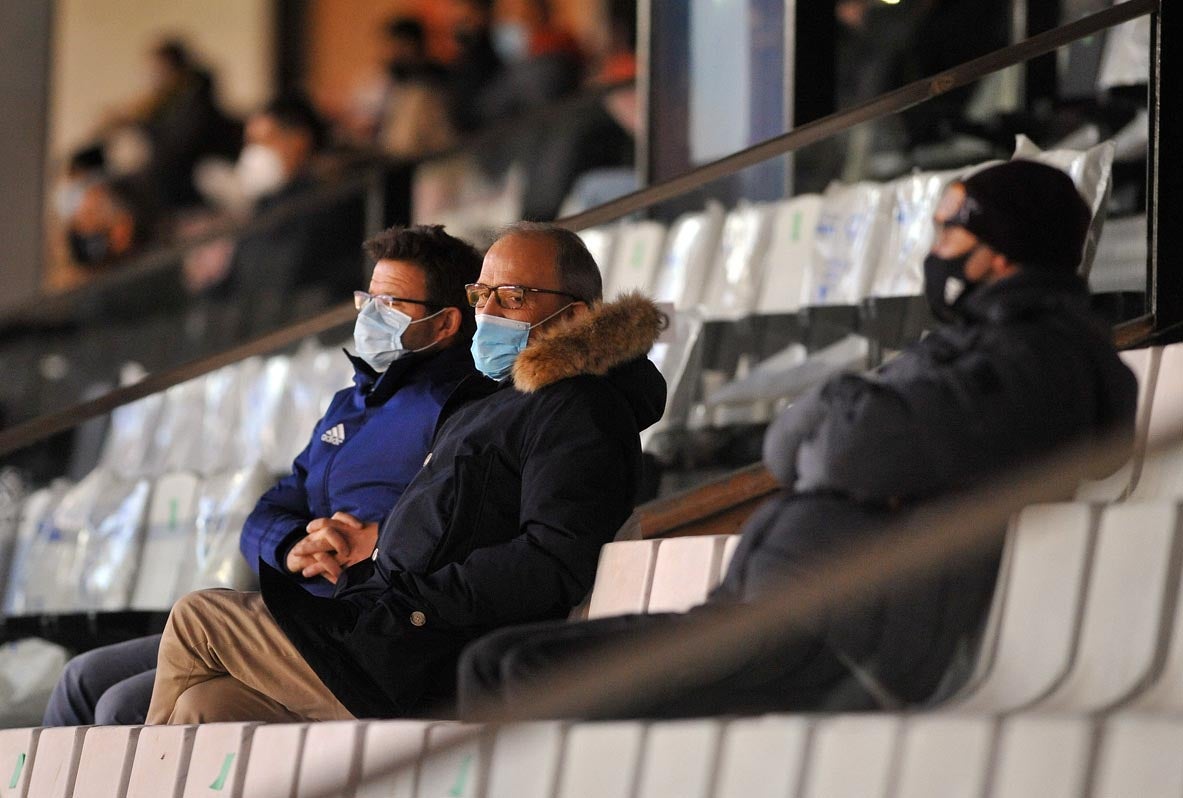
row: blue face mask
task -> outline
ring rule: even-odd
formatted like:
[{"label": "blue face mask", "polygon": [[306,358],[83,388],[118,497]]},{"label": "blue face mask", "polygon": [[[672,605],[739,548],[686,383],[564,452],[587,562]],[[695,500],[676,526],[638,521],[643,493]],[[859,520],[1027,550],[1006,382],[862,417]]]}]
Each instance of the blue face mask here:
[{"label": "blue face mask", "polygon": [[406,350],[402,342],[402,335],[411,324],[427,320],[444,311],[440,311],[415,322],[406,314],[371,299],[360,311],[355,323],[354,342],[357,355],[378,372],[383,372],[395,361],[408,354],[430,348],[434,343],[416,350]]},{"label": "blue face mask", "polygon": [[490,379],[501,381],[508,375],[518,355],[526,348],[531,330],[551,320],[571,307],[570,303],[533,326],[526,322],[484,314],[476,315],[476,331],[472,339],[471,351],[476,369]]}]

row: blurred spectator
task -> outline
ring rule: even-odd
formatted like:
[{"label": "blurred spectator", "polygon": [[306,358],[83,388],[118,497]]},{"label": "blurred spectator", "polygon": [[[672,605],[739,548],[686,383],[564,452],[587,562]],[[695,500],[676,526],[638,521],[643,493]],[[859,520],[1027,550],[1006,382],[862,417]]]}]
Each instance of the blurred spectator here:
[{"label": "blurred spectator", "polygon": [[386,60],[388,79],[376,137],[378,145],[389,154],[399,157],[412,158],[444,149],[454,141],[455,136],[448,115],[446,95],[446,71],[428,57],[425,33],[421,22],[408,18],[396,18],[387,24]]},{"label": "blurred spectator", "polygon": [[[247,233],[237,241],[220,240],[194,250],[184,261],[184,279],[187,290],[233,301],[229,304],[242,310],[242,318],[224,325],[247,335],[264,331],[315,306],[322,306],[331,296],[345,299],[362,278],[360,254],[354,243],[363,237],[363,212],[360,199],[353,195],[334,204],[294,216],[282,216],[273,223]],[[252,204],[252,214],[257,218],[279,209],[323,184],[316,176],[316,160],[325,143],[324,123],[305,99],[298,97],[279,98],[251,117],[246,127],[245,144],[235,169],[239,190]]]},{"label": "blurred spectator", "polygon": [[453,126],[460,132],[472,132],[484,122],[479,109],[479,100],[487,87],[502,71],[503,65],[493,46],[491,35],[492,0],[450,0],[453,23],[453,36],[457,51],[448,79],[448,101],[449,113]]},{"label": "blurred spectator", "polygon": [[151,224],[144,204],[137,201],[127,185],[100,178],[83,188],[75,201],[71,199],[74,209],[67,221],[67,241],[72,262],[77,266],[88,271],[106,270],[144,244],[151,238]]},{"label": "blurred spectator", "polygon": [[105,176],[105,160],[101,146],[91,145],[73,153],[58,185],[54,191],[53,200],[54,210],[58,218],[64,221],[72,218],[78,208],[87,189]]}]

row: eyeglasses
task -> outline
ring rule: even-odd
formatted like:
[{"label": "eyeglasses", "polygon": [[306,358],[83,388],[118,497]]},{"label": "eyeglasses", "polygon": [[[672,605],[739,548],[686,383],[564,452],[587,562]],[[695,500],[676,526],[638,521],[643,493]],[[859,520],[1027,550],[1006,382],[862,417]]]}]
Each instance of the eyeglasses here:
[{"label": "eyeglasses", "polygon": [[390,309],[398,310],[397,304],[412,304],[424,306],[430,308],[441,308],[439,304],[426,301],[379,294],[371,294],[361,291],[353,291],[355,309],[360,312],[372,299],[376,301]]},{"label": "eyeglasses", "polygon": [[489,300],[490,295],[496,294],[498,304],[503,308],[511,310],[521,309],[524,304],[526,293],[538,293],[565,296],[579,302],[579,298],[568,292],[514,285],[488,286],[478,283],[465,285],[466,294],[469,304],[475,308],[483,308]]}]

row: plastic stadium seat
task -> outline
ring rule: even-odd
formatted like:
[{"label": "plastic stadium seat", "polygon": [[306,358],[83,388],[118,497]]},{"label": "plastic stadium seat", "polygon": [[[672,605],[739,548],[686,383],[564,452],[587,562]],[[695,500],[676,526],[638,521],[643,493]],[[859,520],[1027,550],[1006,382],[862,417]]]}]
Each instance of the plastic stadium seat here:
[{"label": "plastic stadium seat", "polygon": [[480,726],[465,724],[443,723],[429,727],[427,737],[427,752],[420,765],[415,798],[476,798],[484,795],[484,786],[489,756],[489,738],[484,732],[458,745],[436,753],[431,749],[451,744],[460,738],[480,731]]},{"label": "plastic stadium seat", "polygon": [[159,424],[154,433],[154,461],[149,471],[159,475],[171,471],[185,471],[200,472],[202,468],[204,443],[202,430],[205,398],[205,377],[200,377],[167,389]]},{"label": "plastic stadium seat", "polygon": [[133,726],[90,727],[86,732],[75,781],[76,785],[85,785],[87,798],[123,798],[127,788],[139,735],[143,727]]},{"label": "plastic stadium seat", "polygon": [[40,729],[34,728],[0,729],[0,795],[22,798],[26,795],[37,749]]},{"label": "plastic stadium seat", "polygon": [[293,798],[295,792],[308,724],[270,724],[257,727],[252,738],[250,755],[243,781],[243,795],[252,798]]},{"label": "plastic stadium seat", "polygon": [[639,722],[611,722],[607,723],[587,723],[574,726],[568,730],[557,798],[632,798],[645,737],[645,725]]},{"label": "plastic stadium seat", "polygon": [[607,225],[601,227],[583,230],[578,233],[600,270],[602,281],[606,285],[609,279],[609,270],[614,264],[613,258],[620,227],[616,225]]},{"label": "plastic stadium seat", "polygon": [[657,556],[658,541],[653,540],[623,541],[608,543],[602,547],[597,566],[594,586],[591,595],[588,617],[592,619],[617,615],[643,613],[647,608]]},{"label": "plastic stadium seat", "polygon": [[36,566],[42,525],[49,519],[67,484],[63,481],[48,487],[31,492],[23,502],[20,512],[10,574],[5,599],[5,615],[19,615],[34,612],[37,608],[31,606],[28,588],[34,587],[39,570]]},{"label": "plastic stadium seat", "polygon": [[869,294],[890,221],[893,204],[893,195],[887,186],[868,181],[850,185],[832,183],[825,191],[814,240],[813,252],[804,276],[802,291],[802,304],[812,306],[838,305],[857,306]]},{"label": "plastic stadium seat", "polygon": [[127,798],[180,798],[184,787],[194,740],[197,732],[197,726],[160,726],[142,727],[138,740],[127,790]]},{"label": "plastic stadium seat", "polygon": [[1131,714],[1111,717],[1105,723],[1094,777],[1093,796],[1138,796],[1142,798],[1165,798],[1183,795],[1183,724],[1178,717]]},{"label": "plastic stadium seat", "polygon": [[802,195],[776,204],[763,273],[763,279],[757,304],[757,312],[761,314],[775,314],[796,313],[801,306],[804,275],[812,257],[815,232],[822,205],[821,195]]},{"label": "plastic stadium seat", "polygon": [[414,798],[416,770],[414,765],[394,771],[388,769],[403,757],[418,756],[424,748],[429,721],[395,720],[371,722],[365,726],[362,762],[362,781],[354,798]]},{"label": "plastic stadium seat", "polygon": [[32,764],[27,793],[27,798],[70,798],[73,794],[84,739],[87,727],[62,727],[43,729],[38,737],[37,748],[38,756]]},{"label": "plastic stadium seat", "polygon": [[802,779],[805,754],[810,732],[808,721],[802,716],[775,715],[766,717],[734,720],[728,723],[724,732],[719,759],[715,794],[716,798],[783,798],[797,795],[797,789]]},{"label": "plastic stadium seat", "polygon": [[655,723],[649,727],[642,760],[637,798],[712,798],[712,779],[717,766],[720,739],[723,725],[719,720],[687,720]]},{"label": "plastic stadium seat", "polygon": [[203,482],[197,501],[196,525],[196,544],[191,563],[190,583],[181,592],[213,587],[247,589],[254,584],[254,576],[241,556],[239,542],[242,526],[255,505],[259,496],[273,484],[273,478],[260,463],[252,466],[207,477]]},{"label": "plastic stadium seat", "polygon": [[1024,715],[1011,718],[1003,722],[999,738],[991,798],[1078,798],[1084,794],[1093,730],[1091,721],[1083,717],[1062,717],[1050,715]]},{"label": "plastic stadium seat", "polygon": [[736,534],[727,536],[724,545],[720,566],[720,582],[726,574],[740,542],[741,535]]},{"label": "plastic stadium seat", "polygon": [[901,745],[899,771],[893,798],[980,798],[990,769],[995,727],[993,718],[944,715],[916,715],[905,720]]},{"label": "plastic stadium seat", "polygon": [[1048,693],[1068,670],[1075,647],[1094,534],[1095,514],[1091,506],[1077,502],[1028,506],[1016,517],[1008,542],[988,629],[981,649],[979,675],[951,705],[952,710],[1007,712],[1024,706]]},{"label": "plastic stadium seat", "polygon": [[326,795],[349,794],[357,784],[360,777],[362,760],[362,744],[365,724],[354,721],[337,721],[311,724],[307,730],[299,768],[297,798]]},{"label": "plastic stadium seat", "polygon": [[718,249],[719,240],[723,225],[724,213],[720,204],[711,201],[703,212],[685,214],[678,218],[671,227],[660,266],[657,271],[652,294],[655,301],[672,303],[678,311],[694,309],[702,299]]},{"label": "plastic stadium seat", "polygon": [[1050,696],[1040,702],[1040,708],[1082,711],[1099,710],[1127,698],[1151,677],[1159,663],[1158,653],[1167,622],[1166,611],[1177,585],[1171,583],[1172,560],[1176,549],[1177,508],[1172,504],[1124,504],[1109,506],[1102,515],[1075,659],[1068,675]]},{"label": "plastic stadium seat", "polygon": [[745,204],[727,213],[724,221],[717,254],[706,283],[706,290],[702,297],[705,318],[735,320],[751,315],[755,310],[759,297],[776,208],[768,204]]},{"label": "plastic stadium seat", "polygon": [[877,297],[923,296],[924,283],[923,262],[931,247],[934,229],[932,218],[939,200],[948,184],[963,174],[963,169],[938,173],[923,172],[907,175],[887,184],[889,212],[880,253],[875,258],[874,276],[870,294]]},{"label": "plastic stadium seat", "polygon": [[[1151,440],[1183,425],[1183,344],[1175,344],[1161,349],[1153,397],[1151,401],[1148,434]],[[1183,500],[1183,444],[1176,444],[1165,451],[1145,458],[1132,494],[1132,499],[1147,500]]]},{"label": "plastic stadium seat", "polygon": [[662,419],[640,433],[642,448],[649,451],[651,441],[661,432],[684,425],[688,416],[701,374],[701,344],[703,321],[695,312],[673,314],[670,327],[650,350],[649,357],[667,382],[667,399]]},{"label": "plastic stadium seat", "polygon": [[138,610],[168,610],[180,594],[179,585],[189,585],[187,570],[193,562],[196,543],[196,508],[201,486],[200,479],[190,472],[165,474],[157,480],[153,489],[137,581],[130,606]]},{"label": "plastic stadium seat", "polygon": [[617,239],[612,266],[605,272],[609,280],[604,286],[604,298],[609,301],[622,293],[635,290],[648,293],[652,290],[655,273],[661,258],[667,229],[662,224],[652,221],[638,221],[624,224]]},{"label": "plastic stadium seat", "polygon": [[895,716],[866,714],[822,717],[815,725],[812,748],[806,770],[805,784],[801,794],[802,798],[837,798],[841,796],[858,796],[868,798],[887,795],[901,724],[900,718]]},{"label": "plastic stadium seat", "polygon": [[1155,347],[1121,352],[1120,357],[1138,378],[1137,415],[1135,425],[1135,449],[1127,463],[1113,474],[1103,479],[1083,483],[1077,493],[1078,500],[1111,502],[1124,499],[1133,488],[1133,481],[1142,469],[1142,456],[1149,428],[1151,401],[1154,394],[1161,350]]},{"label": "plastic stadium seat", "polygon": [[253,723],[212,723],[199,725],[194,741],[182,798],[198,798],[220,796],[227,798],[241,798],[246,769],[251,749],[252,737],[257,725]]},{"label": "plastic stadium seat", "polygon": [[702,536],[696,537],[668,538],[660,541],[647,610],[652,613],[669,612],[683,612],[705,601],[709,592],[718,584],[720,577],[720,567],[727,536]]},{"label": "plastic stadium seat", "polygon": [[499,729],[494,740],[490,763],[486,798],[552,798],[557,785],[566,727],[561,722],[538,722],[512,725]]}]

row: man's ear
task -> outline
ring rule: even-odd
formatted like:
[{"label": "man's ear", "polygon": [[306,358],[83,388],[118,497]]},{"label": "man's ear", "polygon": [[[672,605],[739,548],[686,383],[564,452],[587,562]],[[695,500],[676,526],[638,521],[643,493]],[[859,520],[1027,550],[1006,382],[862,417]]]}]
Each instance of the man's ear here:
[{"label": "man's ear", "polygon": [[589,313],[591,309],[588,303],[584,301],[576,301],[570,306],[567,314],[564,314],[569,321],[576,321],[582,318]]},{"label": "man's ear", "polygon": [[462,312],[459,308],[453,307],[447,307],[440,315],[439,339],[442,340],[455,335],[459,332],[462,325]]},{"label": "man's ear", "polygon": [[1018,272],[1021,268],[1018,264],[1002,254],[992,250],[989,263],[990,273],[990,282],[992,282],[1006,278]]}]

